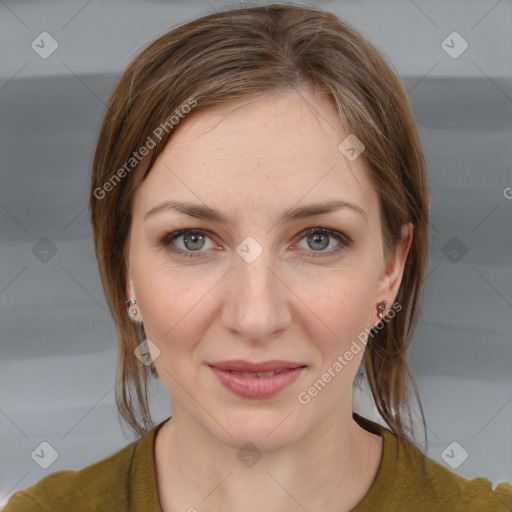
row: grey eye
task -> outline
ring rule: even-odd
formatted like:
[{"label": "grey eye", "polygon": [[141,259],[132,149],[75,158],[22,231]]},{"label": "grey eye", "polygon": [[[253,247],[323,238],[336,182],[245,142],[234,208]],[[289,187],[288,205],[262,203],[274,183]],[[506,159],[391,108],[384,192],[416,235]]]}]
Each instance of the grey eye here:
[{"label": "grey eye", "polygon": [[194,233],[190,234],[186,234],[182,235],[184,245],[187,249],[192,250],[199,250],[204,246],[206,237],[203,234]]},{"label": "grey eye", "polygon": [[310,247],[314,249],[325,249],[329,244],[331,236],[321,233],[310,234],[307,238],[308,244],[310,244]]}]

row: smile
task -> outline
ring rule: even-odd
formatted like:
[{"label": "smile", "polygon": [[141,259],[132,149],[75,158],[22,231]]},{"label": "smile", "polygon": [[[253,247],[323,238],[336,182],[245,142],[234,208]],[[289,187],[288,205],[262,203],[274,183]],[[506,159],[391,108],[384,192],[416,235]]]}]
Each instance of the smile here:
[{"label": "smile", "polygon": [[275,395],[296,381],[305,370],[306,366],[297,367],[292,369],[276,370],[255,373],[230,370],[222,370],[216,367],[210,366],[211,369],[221,383],[229,390],[239,396],[247,398],[267,398]]}]

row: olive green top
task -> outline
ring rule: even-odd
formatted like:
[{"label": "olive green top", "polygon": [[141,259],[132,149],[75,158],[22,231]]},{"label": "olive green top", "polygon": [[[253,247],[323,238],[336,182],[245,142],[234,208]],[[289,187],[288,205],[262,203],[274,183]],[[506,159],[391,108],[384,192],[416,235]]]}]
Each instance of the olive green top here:
[{"label": "olive green top", "polygon": [[[355,413],[353,417],[361,427],[383,437],[383,455],[377,476],[368,492],[352,512],[385,512],[390,511],[439,512],[512,512],[512,483],[500,482],[493,491],[491,481],[482,477],[467,480],[427,457],[411,443],[400,441],[390,430]],[[14,493],[3,512],[77,512],[84,511],[162,512],[158,496],[154,452],[155,433],[165,422],[161,422],[136,441],[113,454],[78,471],[64,470],[50,474],[32,486]]]}]

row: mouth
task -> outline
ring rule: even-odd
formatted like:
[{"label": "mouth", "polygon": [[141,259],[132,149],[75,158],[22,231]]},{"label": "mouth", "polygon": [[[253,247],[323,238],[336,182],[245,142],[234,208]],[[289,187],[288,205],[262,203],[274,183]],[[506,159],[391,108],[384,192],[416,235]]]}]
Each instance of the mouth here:
[{"label": "mouth", "polygon": [[267,377],[288,370],[305,367],[305,363],[280,360],[272,360],[260,362],[253,362],[239,359],[237,360],[222,361],[209,363],[209,366],[214,367],[220,370],[232,372],[233,374],[250,374],[246,376],[257,375],[261,377]]},{"label": "mouth", "polygon": [[254,377],[263,378],[270,377],[274,375],[289,371],[290,370],[273,370],[266,372],[246,372],[230,370],[225,370],[232,374],[237,375],[239,375],[247,377]]},{"label": "mouth", "polygon": [[[216,376],[218,380],[226,389],[239,396],[245,398],[259,399],[272,397],[295,382],[302,374],[307,366],[295,363],[288,363],[289,368],[277,368],[264,371],[246,371],[238,369],[222,369],[217,366],[209,365],[211,370]],[[276,362],[266,362],[267,366]]]}]

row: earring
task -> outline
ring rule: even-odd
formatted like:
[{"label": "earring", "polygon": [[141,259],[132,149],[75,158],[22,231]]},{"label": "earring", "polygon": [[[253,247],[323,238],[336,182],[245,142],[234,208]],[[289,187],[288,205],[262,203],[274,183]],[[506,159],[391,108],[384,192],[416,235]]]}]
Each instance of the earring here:
[{"label": "earring", "polygon": [[[136,299],[133,299],[131,298],[126,301],[126,307],[128,308],[132,305],[136,304],[137,303]],[[137,309],[135,309],[131,310],[131,312],[132,317],[131,319],[134,323],[136,321]]]},{"label": "earring", "polygon": [[384,316],[384,312],[386,308],[387,302],[388,301],[384,300],[382,301],[377,303],[377,308],[378,316],[381,320]]},{"label": "earring", "polygon": [[[144,352],[148,353],[149,349],[147,343],[149,341],[146,336],[144,325],[142,321],[137,321],[135,317],[136,317],[137,313],[137,309],[132,309],[131,312],[132,317],[131,319],[136,326],[138,341],[139,339],[139,348],[141,344],[144,348],[143,349]],[[126,302],[127,308],[137,303],[136,299],[129,298]],[[156,369],[151,361],[151,368],[152,374],[156,376],[157,374]],[[146,366],[150,363],[144,362]],[[142,363],[143,361],[136,355]]]}]

